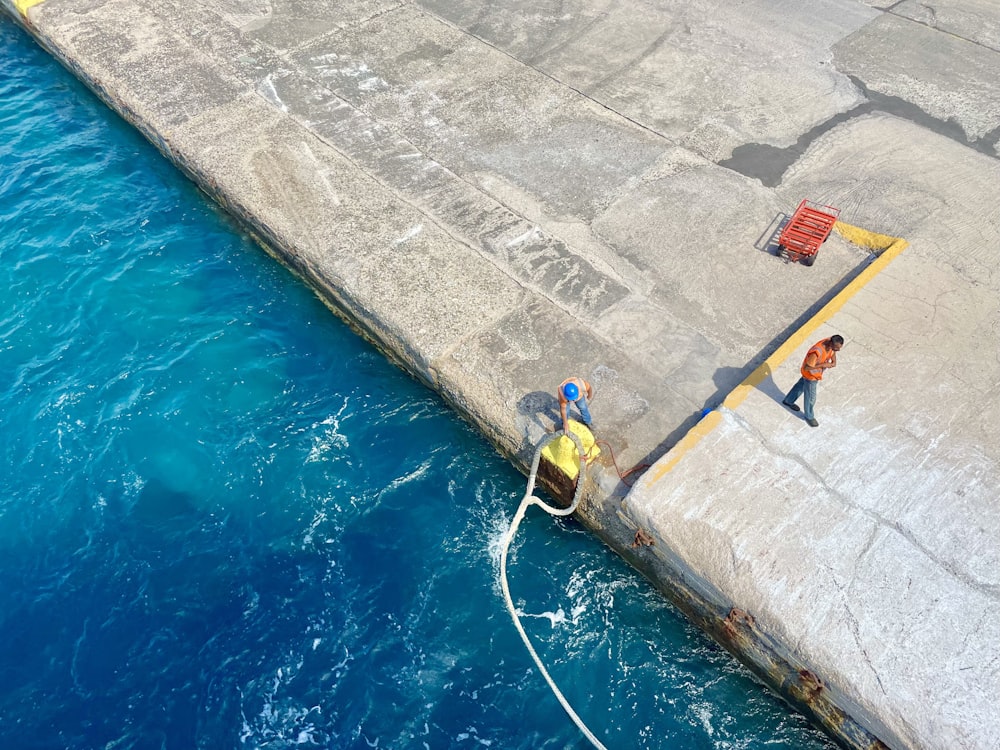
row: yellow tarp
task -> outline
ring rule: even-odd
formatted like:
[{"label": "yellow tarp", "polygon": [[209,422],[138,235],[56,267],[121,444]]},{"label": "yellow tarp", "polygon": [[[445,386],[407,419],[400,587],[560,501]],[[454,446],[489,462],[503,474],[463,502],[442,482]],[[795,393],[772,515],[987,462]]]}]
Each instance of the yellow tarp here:
[{"label": "yellow tarp", "polygon": [[[575,480],[579,473],[580,462],[578,449],[573,441],[568,437],[564,435],[550,443],[542,450],[542,457],[558,468],[572,480]],[[569,428],[581,441],[586,457],[586,461],[588,465],[600,455],[600,449],[596,444],[594,436],[586,426],[573,420],[569,420]]]}]

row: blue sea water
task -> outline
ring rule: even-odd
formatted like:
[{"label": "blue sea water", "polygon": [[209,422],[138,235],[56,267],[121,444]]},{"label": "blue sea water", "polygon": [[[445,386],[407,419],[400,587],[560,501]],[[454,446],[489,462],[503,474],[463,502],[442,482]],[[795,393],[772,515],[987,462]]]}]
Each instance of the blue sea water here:
[{"label": "blue sea water", "polygon": [[[0,749],[23,748],[581,748],[587,746],[531,663],[504,608],[497,580],[499,542],[524,490],[524,479],[426,389],[392,366],[345,327],[297,280],[260,250],[153,149],[0,14],[0,728]],[[612,748],[821,750],[833,746],[678,614],[648,584],[573,521],[555,521],[534,509],[511,551],[511,587],[529,632],[553,676],[592,731]]]}]

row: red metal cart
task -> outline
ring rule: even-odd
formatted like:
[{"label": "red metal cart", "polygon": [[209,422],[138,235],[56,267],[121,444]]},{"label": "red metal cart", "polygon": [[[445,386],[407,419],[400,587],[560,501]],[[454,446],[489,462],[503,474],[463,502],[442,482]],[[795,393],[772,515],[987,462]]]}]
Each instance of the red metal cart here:
[{"label": "red metal cart", "polygon": [[805,266],[812,266],[820,246],[828,237],[839,216],[840,209],[803,199],[788,222],[782,230],[778,241],[779,253],[784,253],[790,260],[799,260]]}]

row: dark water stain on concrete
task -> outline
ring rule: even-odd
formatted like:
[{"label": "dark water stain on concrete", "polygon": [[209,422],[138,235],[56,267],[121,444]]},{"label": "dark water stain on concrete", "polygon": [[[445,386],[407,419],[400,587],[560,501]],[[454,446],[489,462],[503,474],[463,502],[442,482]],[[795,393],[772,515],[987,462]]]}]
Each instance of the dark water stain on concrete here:
[{"label": "dark water stain on concrete", "polygon": [[889,114],[911,122],[977,151],[996,158],[996,147],[1000,139],[1000,127],[978,139],[970,140],[961,126],[952,119],[944,120],[931,116],[915,104],[895,96],[886,95],[870,90],[859,78],[848,76],[852,82],[868,100],[846,112],[840,113],[806,132],[792,145],[784,148],[758,143],[745,144],[734,149],[732,156],[728,159],[719,161],[718,165],[759,180],[765,187],[775,187],[781,183],[784,173],[812,144],[815,140],[839,125],[855,118],[875,112]]}]

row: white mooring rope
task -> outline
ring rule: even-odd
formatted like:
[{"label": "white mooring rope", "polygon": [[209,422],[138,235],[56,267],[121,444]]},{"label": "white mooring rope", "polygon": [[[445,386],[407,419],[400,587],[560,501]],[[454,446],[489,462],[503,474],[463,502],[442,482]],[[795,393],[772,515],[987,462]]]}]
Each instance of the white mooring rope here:
[{"label": "white mooring rope", "polygon": [[[586,461],[581,442],[575,434],[560,431],[544,437],[538,445],[532,463],[525,494],[503,541],[500,559],[500,572],[502,588],[508,610],[521,637],[538,668],[566,712],[581,731],[593,745],[601,750],[607,750],[597,737],[591,732],[567,701],[549,674],[532,645],[520,621],[512,600],[507,580],[506,565],[508,551],[527,508],[533,504],[539,505],[552,516],[569,516],[575,511],[581,498]],[[546,445],[565,434],[571,438],[576,445],[580,455],[580,469],[576,490],[571,504],[568,508],[562,509],[550,506],[533,494],[541,453]]]}]

